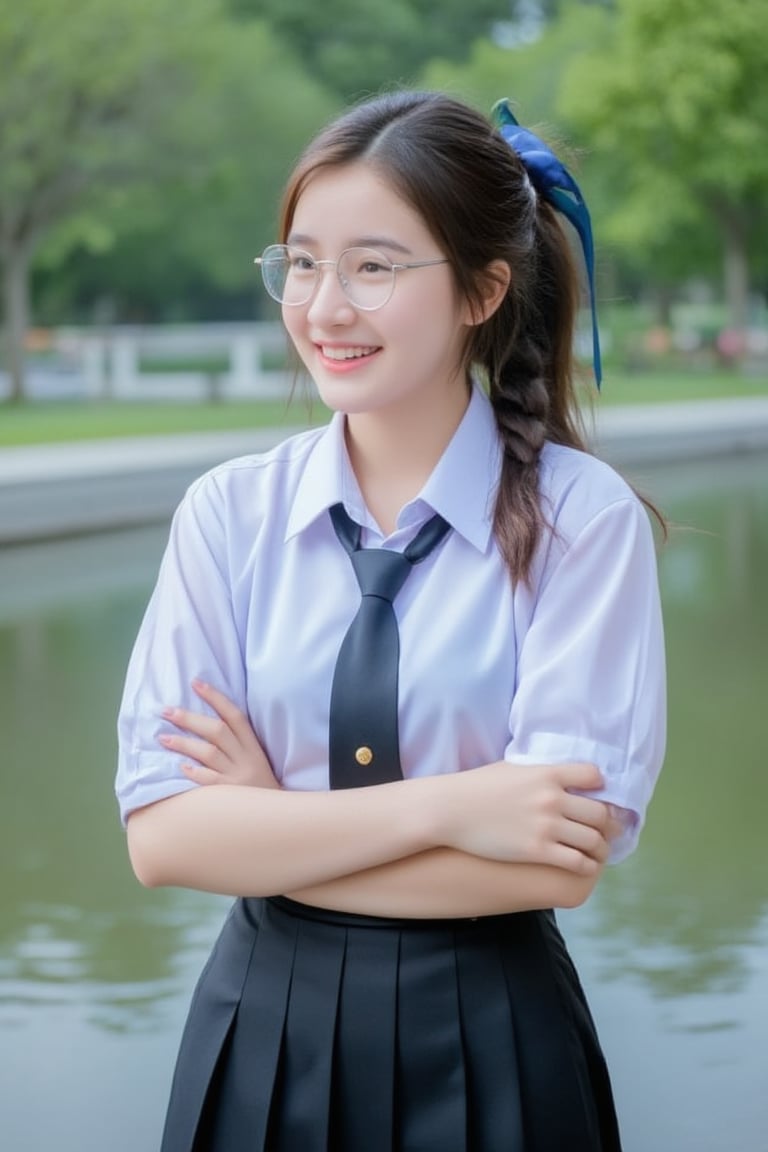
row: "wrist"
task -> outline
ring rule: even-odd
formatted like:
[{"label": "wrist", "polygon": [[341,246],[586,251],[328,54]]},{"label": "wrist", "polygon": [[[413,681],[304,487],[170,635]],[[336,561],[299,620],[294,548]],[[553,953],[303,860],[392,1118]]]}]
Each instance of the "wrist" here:
[{"label": "wrist", "polygon": [[411,834],[418,843],[414,851],[426,851],[434,849],[456,847],[459,825],[461,818],[461,802],[457,796],[462,788],[458,785],[459,772],[413,779],[407,782],[406,798],[407,802],[405,818]]}]

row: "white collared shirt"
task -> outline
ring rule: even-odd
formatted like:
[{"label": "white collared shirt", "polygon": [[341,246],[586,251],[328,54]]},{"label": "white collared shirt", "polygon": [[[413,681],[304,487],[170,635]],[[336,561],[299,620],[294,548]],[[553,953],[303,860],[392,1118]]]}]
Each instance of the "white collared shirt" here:
[{"label": "white collared shirt", "polygon": [[603,774],[604,788],[596,795],[634,814],[612,855],[616,861],[633,850],[663,758],[665,735],[665,677],[663,639],[653,540],[646,511],[624,481],[608,465],[573,449],[547,444],[541,456],[540,483],[545,515],[554,530],[544,532],[528,586],[513,584],[490,529],[501,456],[492,408],[477,386],[463,419],[419,496],[401,509],[395,531],[385,538],[366,508],[346,454],[343,416],[336,414],[327,427],[298,434],[267,453],[236,459],[213,469],[191,486],[175,515],[158,579],[131,657],[119,719],[120,752],[116,786],[124,821],[132,810],[195,786],[180,773],[180,756],[162,748],[157,737],[174,729],[159,715],[165,706],[203,707],[189,686],[194,677],[210,682],[245,710],[278,778],[286,789],[316,790],[328,788],[328,720],[332,675],[341,641],[359,605],[360,593],[349,558],[337,539],[327,509],[339,500],[363,527],[362,545],[402,550],[435,511],[454,529],[433,554],[413,568],[395,602],[400,631],[399,728],[404,777],[460,771],[505,758],[511,763],[594,762]]}]

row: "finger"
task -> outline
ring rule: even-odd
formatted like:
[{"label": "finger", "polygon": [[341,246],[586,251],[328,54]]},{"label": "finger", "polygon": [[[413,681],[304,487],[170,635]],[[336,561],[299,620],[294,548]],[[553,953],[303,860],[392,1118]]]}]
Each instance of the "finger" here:
[{"label": "finger", "polygon": [[613,805],[583,797],[568,794],[568,799],[563,808],[564,814],[570,819],[598,830],[607,842],[613,842],[626,832],[626,821],[620,817],[622,810],[617,808]]},{"label": "finger", "polygon": [[572,873],[587,877],[597,875],[603,862],[587,855],[575,848],[562,844],[555,844],[552,849],[550,856],[546,863]]},{"label": "finger", "polygon": [[200,698],[220,716],[237,738],[241,747],[250,754],[263,754],[263,748],[253,729],[249,715],[232,702],[226,695],[205,682],[195,679],[192,683],[193,689]]},{"label": "finger", "polygon": [[604,832],[608,824],[610,817],[607,805],[601,801],[574,794],[567,793],[564,800],[562,809],[563,813],[569,820],[592,827]]},{"label": "finger", "polygon": [[187,763],[182,763],[180,767],[186,776],[195,783],[205,786],[215,784],[224,783],[225,779],[220,773],[197,764]]},{"label": "finger", "polygon": [[220,773],[225,771],[230,762],[228,757],[215,745],[203,740],[188,736],[169,734],[164,734],[158,737],[158,742],[170,750],[189,758],[209,769]]},{"label": "finger", "polygon": [[574,848],[586,856],[600,863],[604,863],[608,856],[610,847],[609,842],[603,833],[597,829],[584,824],[567,821],[563,829],[559,842],[570,848]]},{"label": "finger", "polygon": [[212,717],[207,715],[176,707],[170,707],[163,710],[161,715],[176,727],[185,731],[217,747],[231,758],[235,755],[238,747],[238,739],[226,721],[219,717]]},{"label": "finger", "polygon": [[605,860],[609,847],[604,826],[608,821],[605,814],[599,826],[579,820],[562,817],[553,824],[550,835],[552,842],[562,844],[570,848],[574,848],[586,855],[597,860]]},{"label": "finger", "polygon": [[554,766],[555,777],[563,788],[590,791],[603,787],[603,779],[598,767],[591,763],[567,763]]},{"label": "finger", "polygon": [[242,737],[247,734],[255,738],[248,716],[223,693],[206,682],[195,679],[192,683],[192,687],[196,694],[216,712],[228,725],[235,732]]}]

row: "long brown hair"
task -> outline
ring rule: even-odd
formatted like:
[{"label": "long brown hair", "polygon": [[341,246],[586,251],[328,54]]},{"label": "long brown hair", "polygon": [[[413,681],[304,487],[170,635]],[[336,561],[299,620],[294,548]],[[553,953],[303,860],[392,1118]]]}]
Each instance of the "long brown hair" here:
[{"label": "long brown hair", "polygon": [[402,91],[379,96],[352,108],[318,135],[302,155],[286,188],[281,211],[280,239],[286,241],[300,195],[313,175],[320,170],[364,160],[417,211],[450,262],[458,291],[470,302],[481,303],[492,263],[503,260],[511,270],[511,280],[500,306],[491,317],[470,330],[465,351],[467,365],[480,372],[489,392],[503,446],[503,464],[494,517],[494,533],[514,579],[526,580],[545,521],[539,497],[538,468],[540,453],[546,439],[586,451],[574,389],[573,339],[579,295],[578,277],[567,238],[553,209],[534,193],[521,160],[481,114],[441,93]]}]

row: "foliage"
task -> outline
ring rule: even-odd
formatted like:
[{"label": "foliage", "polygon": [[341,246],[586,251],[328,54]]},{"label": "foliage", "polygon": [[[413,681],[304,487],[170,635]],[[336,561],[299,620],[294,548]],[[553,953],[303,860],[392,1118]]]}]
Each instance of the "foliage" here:
[{"label": "foliage", "polygon": [[[193,84],[199,46],[207,37],[213,10],[208,0],[189,0],[182,17],[171,0],[79,0],[76,6],[63,6],[55,0],[25,0],[24,5],[5,5],[0,14],[0,236],[3,251],[23,236],[34,244],[51,223],[89,205],[104,186],[124,186],[128,181],[165,179],[175,172],[184,140],[183,103]],[[80,227],[100,239],[107,224],[83,217]]]},{"label": "foliage", "polygon": [[460,60],[475,40],[489,36],[495,22],[508,20],[516,5],[513,0],[474,0],[470,5],[464,0],[389,0],[385,5],[376,0],[326,0],[315,4],[302,0],[229,0],[232,10],[241,16],[257,16],[268,21],[278,35],[285,40],[311,75],[345,102],[399,83],[414,83],[426,61],[437,56]]},{"label": "foliage", "polygon": [[[149,314],[179,319],[196,310],[212,319],[230,294],[242,314],[253,314],[256,283],[252,259],[274,237],[277,204],[285,177],[306,140],[336,109],[328,95],[302,74],[300,68],[266,25],[253,21],[242,27],[222,19],[208,31],[205,56],[184,107],[185,131],[197,159],[193,168],[181,169],[161,187],[134,188],[129,197],[112,197],[114,234],[99,250],[81,243],[64,272],[72,276],[82,302],[101,298],[100,312],[107,318],[141,318]],[[41,255],[44,267],[59,267],[62,251],[62,231],[58,231]]]},{"label": "foliage", "polygon": [[5,5],[0,12],[0,241],[6,345],[12,381],[12,398],[19,399],[23,384],[22,344],[28,321],[28,269],[42,238],[57,222],[66,220],[70,234],[88,235],[103,243],[109,236],[109,217],[100,198],[106,188],[121,196],[132,184],[165,182],[193,155],[185,152],[184,100],[194,88],[195,74],[215,11],[214,0],[190,0],[181,15],[172,0],[79,0],[76,6],[63,6],[55,0],[25,0],[25,4]]},{"label": "foliage", "polygon": [[615,11],[602,13],[593,49],[572,59],[565,74],[560,106],[589,139],[614,190],[614,206],[608,219],[607,235],[647,268],[657,263],[680,276],[701,267],[702,243],[689,247],[691,237],[717,237],[732,259],[752,260],[753,270],[765,272],[767,259],[746,241],[750,232],[765,227],[765,199],[768,192],[768,24],[764,18],[762,0],[731,0],[726,4],[702,4],[697,0],[617,0]]},{"label": "foliage", "polygon": [[509,98],[521,122],[539,131],[552,142],[563,136],[569,117],[559,115],[558,101],[559,79],[571,59],[588,50],[593,41],[594,30],[601,18],[601,11],[592,5],[576,4],[568,8],[558,20],[546,26],[537,40],[508,49],[488,40],[477,40],[465,61],[453,62],[443,59],[431,61],[423,72],[426,86],[449,91],[467,100],[487,114],[495,101],[503,97]]},{"label": "foliage", "polygon": [[120,245],[119,259],[103,261],[116,289],[122,277],[145,300],[178,284],[177,268],[213,286],[247,283],[253,251],[270,237],[279,186],[302,141],[332,109],[331,100],[302,76],[299,68],[263,24],[235,25],[216,0],[188,0],[181,9],[173,0],[80,0],[72,7],[54,0],[26,0],[23,5],[5,5],[0,14],[0,262],[3,268],[6,334],[15,398],[21,393],[21,341],[28,322],[27,279],[31,261],[55,270],[73,251],[108,254]]},{"label": "foliage", "polygon": [[[250,317],[264,305],[250,261],[274,235],[274,215],[282,183],[305,139],[348,99],[403,81],[461,94],[485,112],[502,94],[511,98],[521,118],[566,153],[590,202],[596,231],[602,297],[635,293],[651,282],[666,299],[690,275],[709,277],[727,251],[733,283],[748,260],[753,283],[768,286],[768,25],[761,13],[762,0],[676,0],[457,0],[323,0],[188,0],[180,6],[172,0],[28,0],[0,6],[0,263],[6,279],[6,321],[9,313],[9,269],[14,266],[17,287],[33,259],[35,295],[41,321]],[[525,15],[544,18],[541,34],[529,43],[523,34]]]}]

